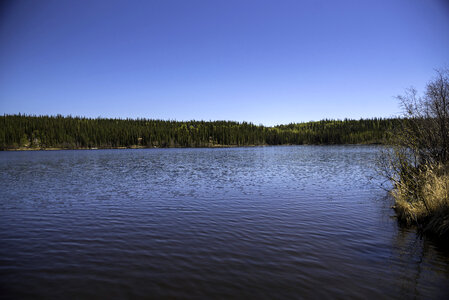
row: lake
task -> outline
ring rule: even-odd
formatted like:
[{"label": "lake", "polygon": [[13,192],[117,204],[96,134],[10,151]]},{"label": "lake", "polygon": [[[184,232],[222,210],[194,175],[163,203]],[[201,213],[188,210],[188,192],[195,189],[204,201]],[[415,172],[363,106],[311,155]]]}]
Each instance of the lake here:
[{"label": "lake", "polygon": [[449,256],[429,240],[417,237],[413,231],[398,227],[388,194],[382,187],[383,179],[376,174],[374,166],[379,147],[373,146],[280,146],[272,147],[209,149],[163,149],[0,152],[0,297],[11,298],[160,298],[333,298],[424,298],[447,298],[449,294]]}]

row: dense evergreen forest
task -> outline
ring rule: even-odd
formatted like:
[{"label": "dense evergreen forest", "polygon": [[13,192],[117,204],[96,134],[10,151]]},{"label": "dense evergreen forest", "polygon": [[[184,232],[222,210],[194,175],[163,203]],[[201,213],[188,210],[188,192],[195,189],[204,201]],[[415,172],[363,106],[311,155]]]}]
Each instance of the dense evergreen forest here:
[{"label": "dense evergreen forest", "polygon": [[207,147],[264,145],[341,144],[385,143],[391,130],[400,123],[400,119],[383,119],[379,118],[355,120],[326,120],[269,127],[245,122],[221,121],[170,121],[147,119],[117,119],[72,117],[56,116],[33,116],[17,114],[0,116],[0,150],[61,148],[66,149],[102,148],[179,147]]}]

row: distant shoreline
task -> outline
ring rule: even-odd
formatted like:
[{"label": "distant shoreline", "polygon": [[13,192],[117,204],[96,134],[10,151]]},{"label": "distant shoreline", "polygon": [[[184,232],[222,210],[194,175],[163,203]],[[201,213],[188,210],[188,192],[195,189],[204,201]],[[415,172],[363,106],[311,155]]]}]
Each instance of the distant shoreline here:
[{"label": "distant shoreline", "polygon": [[352,144],[293,144],[271,145],[219,145],[196,147],[184,147],[180,146],[168,147],[145,147],[141,146],[121,147],[103,147],[99,148],[95,147],[89,148],[60,148],[56,147],[40,148],[22,148],[24,147],[13,149],[0,149],[0,151],[12,151],[10,152],[19,151],[50,151],[73,150],[109,150],[144,149],[200,149],[223,148],[243,148],[250,147],[248,148],[257,147],[272,147],[295,146],[366,146],[383,145],[387,145],[382,143],[356,143]]}]

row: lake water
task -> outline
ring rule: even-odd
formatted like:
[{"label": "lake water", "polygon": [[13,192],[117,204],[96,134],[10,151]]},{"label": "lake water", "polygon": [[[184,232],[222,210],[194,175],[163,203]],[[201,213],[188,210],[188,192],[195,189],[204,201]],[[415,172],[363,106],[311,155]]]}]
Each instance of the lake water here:
[{"label": "lake water", "polygon": [[378,147],[368,146],[290,146],[220,149],[169,149],[0,152],[0,298],[88,298],[97,299],[150,297],[207,298],[373,298],[447,298],[449,294],[449,257],[430,241],[417,238],[412,231],[398,228],[387,192],[380,187],[382,180],[373,169]]}]

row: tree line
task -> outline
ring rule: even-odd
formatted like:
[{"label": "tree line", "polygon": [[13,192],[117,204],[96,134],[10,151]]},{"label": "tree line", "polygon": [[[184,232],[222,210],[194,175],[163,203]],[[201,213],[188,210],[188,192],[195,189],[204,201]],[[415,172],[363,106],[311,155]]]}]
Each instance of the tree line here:
[{"label": "tree line", "polygon": [[245,122],[223,121],[181,121],[146,119],[126,119],[92,118],[65,116],[38,116],[18,114],[0,116],[0,150],[57,148],[68,149],[138,147],[146,148],[159,147],[206,147],[229,146],[274,145],[329,144],[344,144],[385,143],[392,129],[400,123],[400,119],[386,119],[378,118],[354,120],[324,120],[315,122],[295,123],[270,127]]}]

